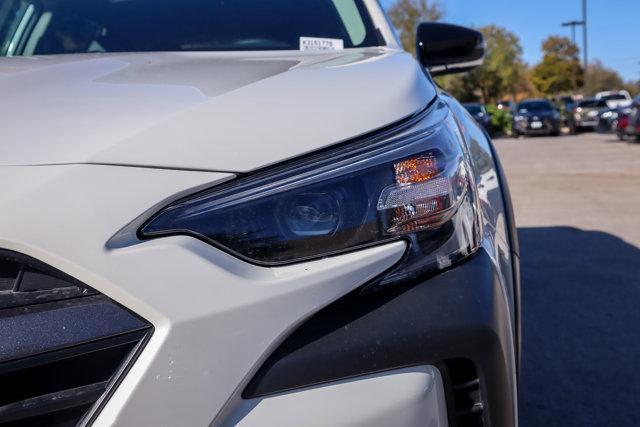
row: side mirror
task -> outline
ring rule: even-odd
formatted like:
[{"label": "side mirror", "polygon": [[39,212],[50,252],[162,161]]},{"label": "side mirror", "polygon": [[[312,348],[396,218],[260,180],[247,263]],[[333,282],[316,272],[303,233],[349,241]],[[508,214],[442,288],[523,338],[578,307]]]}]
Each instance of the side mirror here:
[{"label": "side mirror", "polygon": [[485,45],[482,33],[472,29],[450,24],[428,22],[419,24],[417,31],[417,54],[419,62],[430,71],[433,76],[457,73],[470,70],[482,64],[485,50]]}]

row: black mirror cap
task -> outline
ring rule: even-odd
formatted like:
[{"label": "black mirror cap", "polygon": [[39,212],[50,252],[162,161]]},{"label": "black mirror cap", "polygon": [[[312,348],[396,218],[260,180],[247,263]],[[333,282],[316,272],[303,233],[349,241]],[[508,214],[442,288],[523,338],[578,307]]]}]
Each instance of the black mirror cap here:
[{"label": "black mirror cap", "polygon": [[484,36],[478,31],[468,28],[450,24],[429,22],[419,24],[417,31],[417,56],[420,63],[429,70],[432,76],[451,74],[467,71],[483,64],[485,49]]}]

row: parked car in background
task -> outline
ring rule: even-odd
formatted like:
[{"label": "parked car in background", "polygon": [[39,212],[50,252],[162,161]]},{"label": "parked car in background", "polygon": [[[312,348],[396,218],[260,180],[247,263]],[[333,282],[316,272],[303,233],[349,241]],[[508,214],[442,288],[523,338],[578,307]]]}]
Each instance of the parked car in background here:
[{"label": "parked car in background", "polygon": [[520,297],[517,235],[506,181],[490,139],[455,98],[439,90],[430,77],[468,70],[482,63],[485,46],[481,32],[443,23],[422,23],[417,30],[418,59],[404,50],[378,0],[1,0],[0,11],[0,169],[0,426],[243,426],[247,427],[348,426],[386,427],[517,426]]},{"label": "parked car in background", "polygon": [[632,108],[630,107],[625,107],[611,108],[607,107],[599,110],[598,115],[598,120],[597,131],[603,133],[611,132],[615,132],[618,127],[619,121],[630,113]]},{"label": "parked car in background", "polygon": [[620,140],[625,140],[629,136],[628,131],[630,113],[623,113],[618,119],[615,126],[615,132]]},{"label": "parked car in background", "polygon": [[560,134],[560,114],[557,108],[549,101],[545,99],[530,99],[521,102],[517,107],[513,120],[512,132],[515,137],[522,135],[550,135],[555,136]]},{"label": "parked car in background", "polygon": [[640,94],[632,101],[632,106],[627,110],[628,112],[625,116],[624,121],[618,126],[619,130],[618,135],[621,139],[628,137],[633,137],[640,140]]},{"label": "parked car in background", "polygon": [[631,106],[632,102],[632,98],[628,91],[624,90],[619,90],[617,91],[606,91],[600,92],[596,94],[595,99],[600,100],[604,100],[609,108],[618,108],[627,107]]},{"label": "parked car in background", "polygon": [[588,98],[578,102],[569,118],[569,125],[570,133],[574,134],[578,132],[590,130],[592,131],[596,129],[599,123],[600,117],[600,110],[607,109],[609,108],[606,100],[604,99]]},{"label": "parked car in background", "polygon": [[469,112],[479,125],[480,125],[486,130],[489,135],[493,135],[493,130],[491,121],[491,117],[484,105],[480,103],[466,103],[462,105]]}]

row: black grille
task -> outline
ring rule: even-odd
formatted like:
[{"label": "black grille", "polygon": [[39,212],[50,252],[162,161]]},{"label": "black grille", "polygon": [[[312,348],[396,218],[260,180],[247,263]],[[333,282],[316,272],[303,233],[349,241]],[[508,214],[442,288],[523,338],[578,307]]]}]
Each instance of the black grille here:
[{"label": "black grille", "polygon": [[450,413],[451,425],[459,427],[482,427],[486,425],[485,420],[485,410],[482,398],[482,392],[481,383],[476,370],[475,366],[472,361],[465,359],[454,359],[444,362],[445,368],[443,374],[447,390],[447,397]]},{"label": "black grille", "polygon": [[0,250],[0,385],[0,426],[71,426],[91,421],[116,384],[151,332],[150,325],[103,295],[71,277],[37,260],[12,251]]},{"label": "black grille", "polygon": [[97,294],[94,290],[69,276],[34,259],[15,252],[0,250],[0,310],[10,308],[26,306]]}]

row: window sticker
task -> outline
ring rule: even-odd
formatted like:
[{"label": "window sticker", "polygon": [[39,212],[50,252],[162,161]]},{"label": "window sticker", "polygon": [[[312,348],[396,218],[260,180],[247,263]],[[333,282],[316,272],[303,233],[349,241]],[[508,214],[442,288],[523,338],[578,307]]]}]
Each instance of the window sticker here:
[{"label": "window sticker", "polygon": [[336,51],[344,49],[344,43],[342,39],[312,38],[314,37],[300,37],[300,51]]}]

